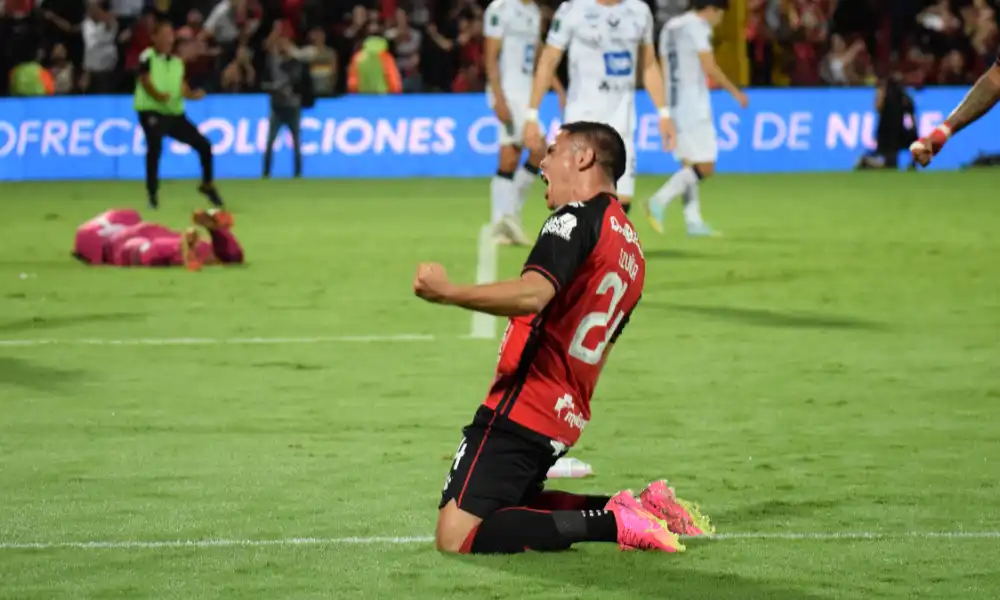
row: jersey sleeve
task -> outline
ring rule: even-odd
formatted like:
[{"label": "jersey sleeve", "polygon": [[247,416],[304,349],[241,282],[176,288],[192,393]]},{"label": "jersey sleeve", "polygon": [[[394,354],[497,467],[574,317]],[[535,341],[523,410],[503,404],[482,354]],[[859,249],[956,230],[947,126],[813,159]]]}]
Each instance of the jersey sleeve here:
[{"label": "jersey sleeve", "polygon": [[693,35],[694,39],[694,45],[698,53],[709,52],[713,51],[712,42],[712,30],[710,26],[705,24],[694,29]]},{"label": "jersey sleeve", "polygon": [[569,284],[580,267],[587,259],[596,243],[596,237],[591,226],[585,222],[586,215],[570,209],[559,212],[553,215],[546,221],[536,242],[522,270],[522,274],[529,271],[534,271],[544,276],[553,286],[558,291]]},{"label": "jersey sleeve", "polygon": [[547,45],[563,50],[567,47],[571,38],[574,25],[574,17],[572,0],[567,0],[560,5],[555,14],[546,40]]},{"label": "jersey sleeve", "polygon": [[502,39],[504,32],[504,24],[499,1],[493,1],[487,8],[484,15],[484,25],[483,34],[485,38]]},{"label": "jersey sleeve", "polygon": [[646,45],[652,45],[654,42],[654,36],[653,32],[654,26],[654,19],[651,11],[647,5],[643,3],[644,11],[644,22],[641,37],[641,44]]},{"label": "jersey sleeve", "polygon": [[627,314],[625,314],[610,339],[610,343],[612,344],[616,343],[618,339],[624,331],[629,322],[633,312],[641,299],[641,295],[634,306],[631,308]]},{"label": "jersey sleeve", "polygon": [[149,73],[151,61],[153,57],[154,51],[152,48],[147,48],[139,55],[138,72],[141,74]]}]

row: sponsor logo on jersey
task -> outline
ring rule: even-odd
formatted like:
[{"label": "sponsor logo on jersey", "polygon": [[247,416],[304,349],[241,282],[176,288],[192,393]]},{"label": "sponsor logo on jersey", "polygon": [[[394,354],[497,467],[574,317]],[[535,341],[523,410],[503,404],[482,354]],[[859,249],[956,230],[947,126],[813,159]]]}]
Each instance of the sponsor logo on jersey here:
[{"label": "sponsor logo on jersey", "polygon": [[583,418],[577,411],[573,397],[569,394],[565,394],[557,399],[554,408],[557,416],[567,423],[570,427],[578,429],[581,431],[585,428],[589,421]]},{"label": "sponsor logo on jersey", "polygon": [[627,76],[631,75],[633,71],[633,62],[631,53],[628,51],[613,51],[603,53],[606,75],[618,77]]},{"label": "sponsor logo on jersey", "polygon": [[643,256],[637,233],[629,223],[621,224],[616,217],[612,216],[610,219],[611,230],[622,235],[627,243],[634,244],[638,249],[640,256]]},{"label": "sponsor logo on jersey", "polygon": [[575,215],[566,213],[550,217],[546,222],[541,233],[543,235],[549,234],[557,236],[570,241],[572,232],[577,224],[577,219]]}]

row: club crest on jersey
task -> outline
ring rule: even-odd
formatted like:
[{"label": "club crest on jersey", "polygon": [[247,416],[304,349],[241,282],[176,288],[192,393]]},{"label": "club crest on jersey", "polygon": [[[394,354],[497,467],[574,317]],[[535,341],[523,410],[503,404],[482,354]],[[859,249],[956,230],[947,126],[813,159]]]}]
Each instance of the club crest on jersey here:
[{"label": "club crest on jersey", "polygon": [[549,218],[543,226],[541,234],[543,235],[548,234],[555,235],[568,241],[571,239],[572,230],[577,226],[577,217],[572,214],[566,213],[564,214],[556,215]]},{"label": "club crest on jersey", "polygon": [[620,23],[621,22],[619,18],[609,17],[607,20],[608,25],[613,29],[617,27]]},{"label": "club crest on jersey", "polygon": [[606,73],[607,76],[627,76],[632,74],[633,70],[633,62],[631,53],[628,51],[613,51],[603,53]]}]

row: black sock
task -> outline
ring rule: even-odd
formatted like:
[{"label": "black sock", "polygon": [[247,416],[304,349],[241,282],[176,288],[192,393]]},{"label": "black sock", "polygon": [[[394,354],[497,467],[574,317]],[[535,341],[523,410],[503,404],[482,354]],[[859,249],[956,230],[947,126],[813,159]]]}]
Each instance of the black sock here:
[{"label": "black sock", "polygon": [[523,168],[531,174],[537,176],[540,172],[539,166],[533,164],[529,161],[527,161],[523,164]]},{"label": "black sock", "polygon": [[551,490],[544,490],[528,502],[527,508],[552,511],[597,510],[603,510],[612,498],[608,496],[600,496],[573,494],[568,492]]},{"label": "black sock", "polygon": [[213,206],[221,208],[223,205],[223,200],[215,187],[211,182],[205,181],[198,188],[201,193],[206,196],[213,205]]},{"label": "black sock", "polygon": [[561,511],[549,512],[517,507],[499,511],[489,516],[480,524],[468,549],[471,554],[514,554],[530,550],[541,551],[556,551],[569,549],[576,542],[617,542],[617,524],[613,513],[604,510],[582,511]]}]

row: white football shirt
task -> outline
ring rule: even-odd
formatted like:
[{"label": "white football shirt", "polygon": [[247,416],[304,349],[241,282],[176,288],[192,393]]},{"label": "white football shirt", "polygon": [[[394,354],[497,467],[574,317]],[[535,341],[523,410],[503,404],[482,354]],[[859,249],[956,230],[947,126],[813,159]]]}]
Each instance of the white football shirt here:
[{"label": "white football shirt", "polygon": [[680,122],[693,122],[711,119],[711,105],[707,77],[702,67],[699,54],[708,51],[712,51],[712,26],[694,12],[688,12],[667,22],[660,35],[660,52],[665,73],[664,78],[668,105],[674,114],[674,118]]},{"label": "white football shirt", "polygon": [[[511,110],[523,110],[527,108],[530,99],[534,70],[537,45],[540,36],[541,16],[539,8],[533,1],[527,2],[520,0],[493,0],[486,9],[484,17],[484,37],[500,40],[501,48],[499,60],[500,83]],[[492,95],[488,89],[487,93],[492,101]]]},{"label": "white football shirt", "polygon": [[566,121],[593,120],[610,124],[624,136],[630,137],[635,129],[635,89],[640,46],[653,43],[653,18],[650,8],[643,0],[622,0],[614,5],[603,5],[593,0],[567,0],[558,8],[548,35],[547,44],[568,52],[569,87],[567,91]]}]

